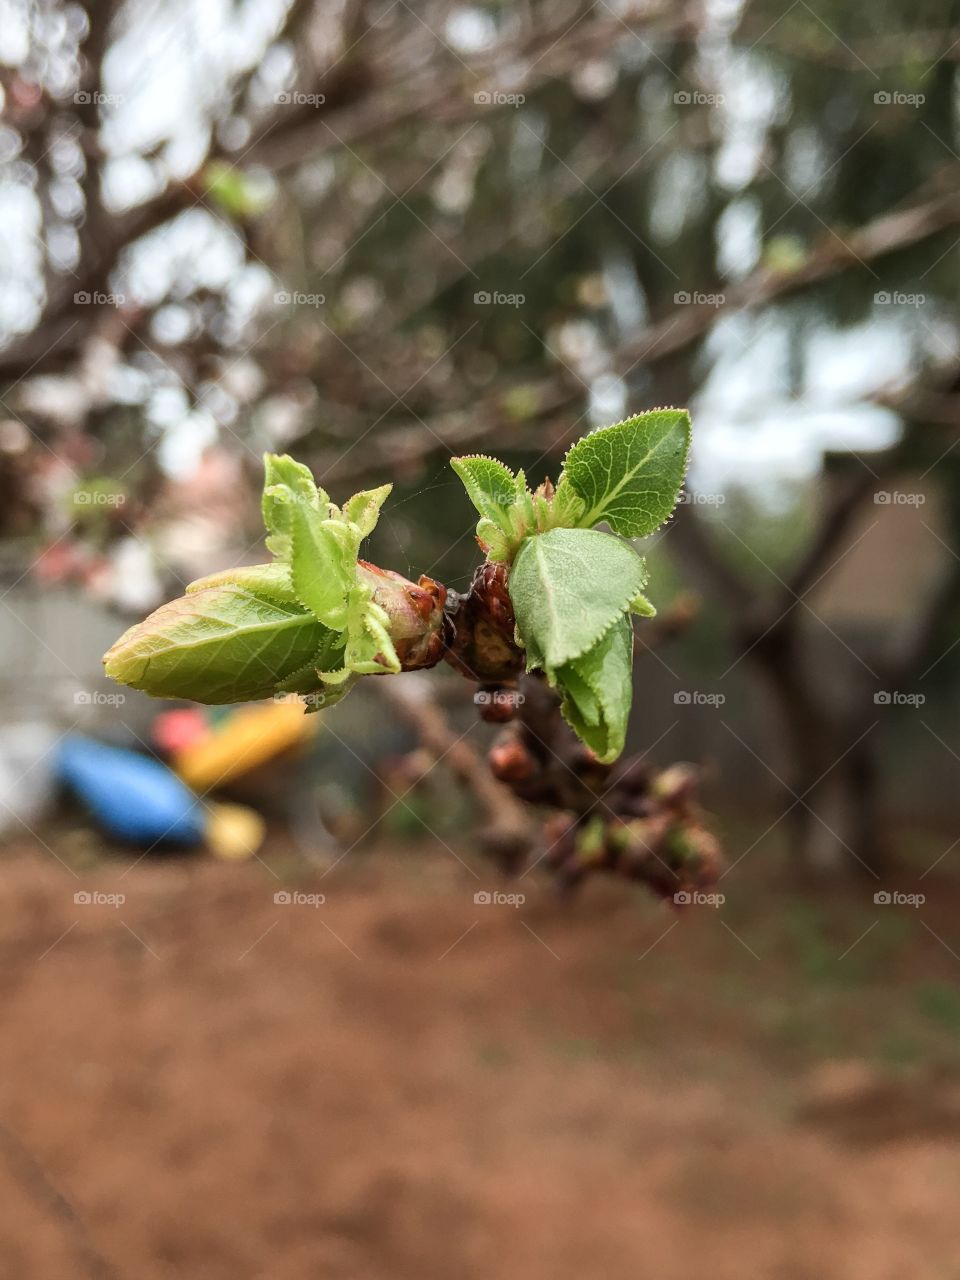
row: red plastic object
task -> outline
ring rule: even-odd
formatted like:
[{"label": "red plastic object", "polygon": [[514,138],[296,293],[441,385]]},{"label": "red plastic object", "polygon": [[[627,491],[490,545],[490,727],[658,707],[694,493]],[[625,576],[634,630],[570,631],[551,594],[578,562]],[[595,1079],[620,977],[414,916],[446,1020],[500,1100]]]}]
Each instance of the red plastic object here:
[{"label": "red plastic object", "polygon": [[153,722],[151,733],[154,745],[166,755],[173,755],[201,741],[211,734],[211,726],[203,711],[195,707],[170,710],[160,713]]}]

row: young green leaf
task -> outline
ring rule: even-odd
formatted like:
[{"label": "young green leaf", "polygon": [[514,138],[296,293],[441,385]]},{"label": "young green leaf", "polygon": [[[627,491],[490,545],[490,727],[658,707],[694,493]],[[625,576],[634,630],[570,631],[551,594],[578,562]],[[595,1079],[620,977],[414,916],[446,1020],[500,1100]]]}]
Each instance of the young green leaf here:
[{"label": "young green leaf", "polygon": [[491,521],[506,533],[510,532],[506,514],[517,498],[516,477],[503,463],[486,456],[466,456],[451,459],[450,465],[461,480],[471,501],[482,517]]},{"label": "young green leaf", "polygon": [[514,501],[507,513],[507,527],[518,547],[522,539],[536,531],[536,510],[533,496],[527,486],[524,471],[519,469],[514,479]]},{"label": "young green leaf", "polygon": [[251,566],[243,566],[208,575],[189,584],[185,589],[188,595],[207,588],[226,586],[236,586],[273,600],[291,604],[299,604],[293,587],[289,565],[280,560]]},{"label": "young green leaf", "polygon": [[[324,634],[318,649],[305,664],[277,683],[276,692],[305,694],[323,691],[325,687],[322,677],[324,672],[334,671],[342,667],[344,655],[344,638],[342,634],[323,628]],[[323,705],[331,705],[327,699]]]},{"label": "young green leaf", "polygon": [[585,511],[585,504],[568,479],[561,478],[550,506],[550,519],[553,527],[580,527],[582,517]]},{"label": "young green leaf", "polygon": [[362,582],[352,589],[349,596],[346,623],[346,643],[342,667],[337,670],[322,672],[323,683],[337,686],[357,675],[396,674],[402,669],[388,627],[390,619],[386,611],[373,600],[373,586]]},{"label": "young green leaf", "polygon": [[477,522],[476,535],[489,560],[496,562],[506,562],[510,560],[514,549],[514,545],[509,536],[496,524],[491,520],[484,517]]},{"label": "young green leaf", "polygon": [[528,668],[541,665],[549,672],[581,656],[594,645],[629,608],[647,582],[644,561],[630,546],[602,532],[583,529],[557,529],[527,539],[522,545],[511,570],[508,588],[515,612],[519,636],[527,651]]},{"label": "young green leaf", "polygon": [[648,598],[641,591],[631,602],[629,611],[639,617],[646,618],[656,617],[657,612],[656,608]]},{"label": "young green leaf", "polygon": [[568,723],[602,763],[611,763],[623,750],[632,697],[633,630],[629,615],[623,615],[587,653],[557,671],[555,682],[562,695],[561,710]]},{"label": "young green leaf", "polygon": [[252,700],[272,695],[279,682],[309,662],[330,634],[311,614],[296,606],[268,599],[235,585],[202,588],[166,604],[121,636],[104,657],[107,676],[157,697],[187,698],[212,704]]},{"label": "young green leaf", "polygon": [[278,455],[268,453],[264,455],[264,485],[265,489],[277,486],[285,487],[319,510],[327,503],[327,495],[317,486],[309,468],[287,455]]},{"label": "young green leaf", "polygon": [[356,581],[356,563],[358,538],[344,522],[323,518],[313,507],[296,500],[290,502],[291,571],[293,587],[301,604],[312,612],[324,625],[336,630],[344,630],[347,619],[347,598]]},{"label": "young green leaf", "polygon": [[359,674],[382,674],[386,672],[397,674],[402,670],[388,627],[389,617],[385,610],[375,603],[364,588],[356,588],[356,615],[351,617],[347,633],[346,664],[350,670]]},{"label": "young green leaf", "polygon": [[690,438],[690,417],[685,410],[661,409],[642,414],[589,434],[571,447],[565,458],[560,487],[569,482],[586,507],[577,523],[585,529],[605,520],[616,533],[628,538],[644,536],[656,529],[673,511],[684,476]]},{"label": "young green leaf", "polygon": [[264,486],[261,505],[264,522],[268,534],[267,547],[277,557],[287,559],[290,553],[290,515],[292,503],[298,501],[326,514],[327,494],[318,489],[308,468],[287,455],[277,455],[266,453],[264,457]]},{"label": "young green leaf", "polygon": [[367,537],[374,529],[378,521],[381,507],[392,490],[393,485],[389,483],[375,489],[361,491],[352,496],[342,507],[342,515],[343,519],[356,525],[359,529],[361,538]]}]

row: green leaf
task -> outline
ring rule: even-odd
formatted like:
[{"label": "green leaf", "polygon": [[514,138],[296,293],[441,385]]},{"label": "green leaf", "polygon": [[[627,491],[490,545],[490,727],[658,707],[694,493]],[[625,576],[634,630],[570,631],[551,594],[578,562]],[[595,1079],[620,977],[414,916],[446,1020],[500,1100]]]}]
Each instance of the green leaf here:
[{"label": "green leaf", "polygon": [[502,463],[485,455],[451,459],[451,465],[462,481],[481,518],[477,526],[477,537],[491,561],[510,562],[525,538],[556,523],[551,518],[551,505],[540,493],[535,497],[529,490],[522,470],[514,474]]},{"label": "green leaf", "polygon": [[200,588],[161,607],[139,624],[125,632],[104,657],[107,676],[157,697],[186,698],[213,704],[252,700],[272,695],[279,683],[310,661],[331,634],[310,614],[296,606],[267,599],[238,586]]},{"label": "green leaf", "polygon": [[511,532],[506,514],[518,498],[517,477],[502,463],[487,456],[468,456],[451,459],[450,464],[462,482],[471,501],[482,517],[491,521],[506,533]]},{"label": "green leaf", "polygon": [[349,597],[346,624],[346,645],[341,669],[333,671],[325,671],[322,676],[325,684],[340,685],[354,675],[395,674],[400,673],[401,665],[389,631],[390,615],[373,600],[373,586],[360,583],[352,590]]},{"label": "green leaf", "polygon": [[[319,490],[309,469],[288,455],[277,455],[266,453],[264,457],[264,489],[269,490],[277,487],[286,488],[319,510],[327,501],[326,494]],[[264,517],[267,528],[271,527],[270,520],[265,509]]]},{"label": "green leaf", "polygon": [[321,627],[323,634],[319,648],[305,664],[278,683],[276,692],[300,693],[304,694],[321,691],[325,688],[323,681],[323,673],[336,670],[342,666],[344,654],[344,635]]},{"label": "green leaf", "polygon": [[342,521],[323,519],[318,510],[299,501],[289,503],[292,583],[298,599],[324,625],[336,630],[345,629],[347,618],[347,597],[356,582],[356,562],[359,537]]},{"label": "green leaf", "polygon": [[639,593],[631,602],[630,607],[631,612],[637,616],[645,618],[655,617],[657,613],[656,607],[652,603],[643,593]]},{"label": "green leaf", "polygon": [[569,725],[603,763],[610,763],[620,755],[623,749],[632,699],[633,630],[629,615],[624,615],[607,632],[596,645],[585,654],[557,671],[555,682],[562,694],[561,710]]},{"label": "green leaf", "polygon": [[572,446],[565,457],[561,485],[567,481],[586,505],[577,525],[587,528],[605,520],[615,532],[625,537],[642,537],[656,529],[673,511],[684,476],[691,433],[690,416],[685,410],[661,409],[642,414],[588,435]]},{"label": "green leaf", "polygon": [[528,668],[541,665],[548,673],[587,652],[630,607],[647,582],[644,561],[630,546],[603,532],[583,529],[556,529],[525,540],[511,569],[508,587],[516,616],[518,634],[527,651]]},{"label": "green leaf", "polygon": [[507,530],[512,534],[518,545],[527,536],[536,531],[536,510],[533,497],[527,486],[524,472],[520,469],[514,478],[514,500],[507,513]]},{"label": "green leaf", "polygon": [[267,547],[275,556],[285,559],[290,555],[290,514],[294,502],[301,502],[326,514],[327,494],[318,489],[308,468],[287,455],[275,455],[267,453],[264,457],[265,478],[261,507],[267,534]]},{"label": "green leaf", "polygon": [[585,510],[585,504],[568,479],[561,478],[551,503],[550,519],[553,527],[579,527]]},{"label": "green leaf", "polygon": [[293,588],[289,564],[279,561],[249,566],[243,566],[206,576],[189,584],[186,588],[187,595],[210,588],[224,586],[236,586],[273,600],[293,604],[299,603]]},{"label": "green leaf", "polygon": [[368,597],[357,605],[357,618],[351,618],[349,626],[345,661],[348,668],[357,674],[382,674],[386,672],[398,674],[402,668],[389,631],[389,616],[383,608]]},{"label": "green leaf", "polygon": [[392,484],[388,483],[376,489],[360,491],[349,499],[342,508],[342,515],[344,519],[356,525],[359,529],[361,538],[367,537],[374,529],[378,521],[381,507],[392,490]]},{"label": "green leaf", "polygon": [[515,548],[514,544],[505,532],[491,520],[486,518],[482,518],[477,522],[476,535],[489,560],[497,562],[505,562],[509,561]]},{"label": "green leaf", "polygon": [[160,609],[120,639],[105,658],[108,675],[153,694],[216,703],[248,700],[283,692],[320,695],[310,703],[312,710],[340,699],[360,675],[401,671],[401,664],[391,632],[392,616],[375,597],[375,586],[391,576],[375,570],[375,584],[366,581],[370,571],[357,565],[360,541],[375,528],[382,505],[392,488],[389,484],[354,494],[340,510],[315,483],[308,469],[287,456],[265,455],[264,519],[270,534],[268,544],[277,558],[273,563],[240,567],[203,578],[188,586],[186,596]]}]

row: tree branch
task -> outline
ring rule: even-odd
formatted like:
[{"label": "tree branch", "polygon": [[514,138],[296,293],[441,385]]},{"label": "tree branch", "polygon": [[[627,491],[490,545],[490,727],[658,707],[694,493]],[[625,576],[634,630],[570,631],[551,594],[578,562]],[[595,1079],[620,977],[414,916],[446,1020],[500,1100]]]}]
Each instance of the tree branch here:
[{"label": "tree branch", "polygon": [[[707,335],[720,317],[760,308],[827,279],[917,243],[960,222],[960,191],[950,191],[893,213],[885,214],[848,235],[844,242],[823,243],[804,264],[791,271],[777,272],[761,267],[742,284],[730,290],[722,306],[685,307],[683,314],[651,324],[639,338],[616,349],[611,364],[621,371],[654,365],[682,352]],[[516,422],[504,409],[505,384],[465,408],[452,409],[410,425],[393,428],[377,435],[377,459],[399,466],[414,464],[443,447],[453,450],[474,447],[493,432],[516,429]],[[563,448],[569,441],[569,426],[562,417],[583,397],[584,387],[562,374],[537,381],[527,388],[538,410],[526,422],[525,435],[533,447]],[[353,480],[366,473],[369,456],[355,450],[338,457],[320,455],[312,460],[316,471],[335,480]]]}]

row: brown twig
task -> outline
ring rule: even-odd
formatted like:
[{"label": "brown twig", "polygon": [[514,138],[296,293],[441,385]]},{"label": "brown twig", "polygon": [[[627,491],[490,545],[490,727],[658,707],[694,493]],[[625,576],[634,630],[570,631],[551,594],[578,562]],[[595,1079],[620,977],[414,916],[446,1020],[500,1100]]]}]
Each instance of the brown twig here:
[{"label": "brown twig", "polygon": [[[489,820],[484,842],[505,872],[515,874],[528,865],[537,837],[528,806],[555,812],[543,828],[538,861],[557,872],[561,883],[569,887],[591,870],[604,870],[642,881],[664,897],[709,886],[717,874],[720,858],[718,843],[706,828],[695,801],[696,772],[687,765],[658,772],[638,756],[604,765],[574,734],[563,719],[559,697],[540,674],[523,675],[524,656],[516,641],[514,613],[508,590],[509,571],[504,564],[485,562],[477,571],[467,593],[452,592],[424,577],[417,585],[369,565],[365,568],[377,585],[376,600],[387,611],[395,630],[402,622],[405,670],[414,672],[400,680],[376,680],[376,687],[414,728],[431,758],[446,761],[478,799]],[[483,719],[505,726],[488,754],[489,771],[462,735],[457,738],[419,671],[443,660],[479,687],[475,699]],[[651,646],[688,626],[696,612],[690,599],[682,600],[651,637]]]},{"label": "brown twig", "polygon": [[490,851],[500,858],[525,859],[536,839],[535,826],[525,807],[502,785],[494,779],[485,763],[463,736],[457,736],[431,692],[431,681],[411,674],[399,680],[384,679],[373,682],[384,698],[415,730],[422,744],[437,761],[442,760],[470,790],[486,815],[487,824],[483,838]]}]

